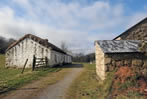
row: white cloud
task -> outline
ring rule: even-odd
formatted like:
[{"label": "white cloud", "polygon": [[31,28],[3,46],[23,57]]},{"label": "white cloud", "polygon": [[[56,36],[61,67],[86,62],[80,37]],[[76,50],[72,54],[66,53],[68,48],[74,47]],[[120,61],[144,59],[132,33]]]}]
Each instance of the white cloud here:
[{"label": "white cloud", "polygon": [[138,22],[142,20],[146,17],[147,17],[147,12],[137,12],[139,13],[135,13],[131,18],[130,16],[129,23],[127,26],[128,27],[134,26],[133,25],[138,23]]},{"label": "white cloud", "polygon": [[[135,16],[125,16],[124,6],[122,4],[118,4],[112,5],[108,2],[101,1],[97,1],[92,4],[84,6],[77,2],[68,3],[68,4],[62,2],[58,0],[53,1],[43,0],[30,0],[12,0],[14,1],[10,3],[12,4],[16,4],[14,5],[19,6],[20,9],[15,9],[11,7],[8,4],[6,7],[0,8],[0,36],[3,36],[9,38],[11,37],[18,38],[22,36],[27,33],[32,33],[36,35],[40,36],[43,38],[48,38],[50,42],[51,42],[59,46],[61,41],[66,41],[70,49],[75,51],[77,52],[81,49],[90,50],[88,51],[93,51],[93,46],[94,40],[101,39],[111,39],[117,34],[113,32],[120,31],[116,29],[122,27],[120,26],[126,27],[130,26],[129,23],[132,24],[136,23],[137,20],[147,15],[146,12],[132,14]],[[20,16],[17,16],[18,11],[22,11],[20,10],[25,10],[23,16],[19,17]]]}]

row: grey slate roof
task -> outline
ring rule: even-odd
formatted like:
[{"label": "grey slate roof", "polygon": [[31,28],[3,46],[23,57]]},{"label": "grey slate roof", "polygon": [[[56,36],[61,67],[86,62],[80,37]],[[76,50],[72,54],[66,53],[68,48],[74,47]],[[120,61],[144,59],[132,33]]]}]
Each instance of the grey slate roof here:
[{"label": "grey slate roof", "polygon": [[136,52],[140,52],[138,48],[141,41],[137,40],[98,40],[100,41],[95,41],[95,43],[97,43],[100,47],[104,53],[125,53]]}]

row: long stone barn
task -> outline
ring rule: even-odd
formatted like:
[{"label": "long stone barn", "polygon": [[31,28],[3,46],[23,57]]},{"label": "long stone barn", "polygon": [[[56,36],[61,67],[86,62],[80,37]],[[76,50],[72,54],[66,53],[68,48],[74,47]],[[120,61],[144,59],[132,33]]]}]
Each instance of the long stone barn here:
[{"label": "long stone barn", "polygon": [[[147,70],[147,63],[147,58],[144,53],[143,53],[139,50],[139,46],[141,42],[142,41],[136,40],[101,40],[99,41],[95,41],[96,55],[96,72],[98,76],[101,80],[104,80],[106,77],[106,72],[115,70],[115,68],[118,68],[122,66],[136,66],[142,70]],[[142,69],[145,68],[146,68],[146,69]]]},{"label": "long stone barn", "polygon": [[33,60],[34,56],[39,59],[46,59],[47,63],[47,65],[51,67],[55,65],[66,63],[71,63],[72,61],[72,57],[62,50],[54,45],[50,43],[49,43],[47,39],[43,39],[34,35],[30,34],[28,34],[26,35],[15,42],[7,48],[5,58],[6,62],[5,66],[8,67],[13,67],[22,68],[24,65],[27,59],[28,59],[27,65],[26,66],[27,68],[31,68],[33,64]]}]

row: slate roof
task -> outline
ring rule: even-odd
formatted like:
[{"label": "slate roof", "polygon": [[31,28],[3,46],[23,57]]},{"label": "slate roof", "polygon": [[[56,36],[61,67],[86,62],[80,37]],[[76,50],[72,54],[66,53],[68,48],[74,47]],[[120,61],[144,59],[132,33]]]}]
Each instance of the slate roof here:
[{"label": "slate roof", "polygon": [[140,52],[138,48],[140,43],[142,42],[138,40],[101,40],[99,41],[95,41],[95,43],[97,43],[100,47],[104,53],[129,53],[136,52]]},{"label": "slate roof", "polygon": [[41,45],[47,48],[51,47],[52,49],[53,50],[54,50],[61,53],[66,54],[66,52],[65,52],[56,46],[50,43],[49,43],[47,39],[43,39],[34,35],[30,34],[27,34],[15,42],[10,45],[7,49],[8,50],[15,46],[16,45],[20,42],[27,38],[29,38],[37,42]]}]

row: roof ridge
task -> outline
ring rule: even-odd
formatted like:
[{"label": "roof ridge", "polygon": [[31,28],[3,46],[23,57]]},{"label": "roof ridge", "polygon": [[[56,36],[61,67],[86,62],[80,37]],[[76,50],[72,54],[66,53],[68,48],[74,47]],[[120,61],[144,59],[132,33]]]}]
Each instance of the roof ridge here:
[{"label": "roof ridge", "polygon": [[6,51],[7,51],[13,47],[26,38],[29,38],[37,42],[47,48],[50,47],[52,47],[52,49],[58,51],[59,52],[63,52],[61,53],[68,54],[56,46],[49,42],[48,41],[47,39],[43,39],[39,37],[32,34],[27,34],[25,35],[15,42],[10,45],[7,49]]},{"label": "roof ridge", "polygon": [[135,27],[140,24],[146,20],[147,20],[147,17],[144,18],[129,28],[116,37],[112,40],[114,40],[119,37],[126,33],[127,32],[131,29]]}]

